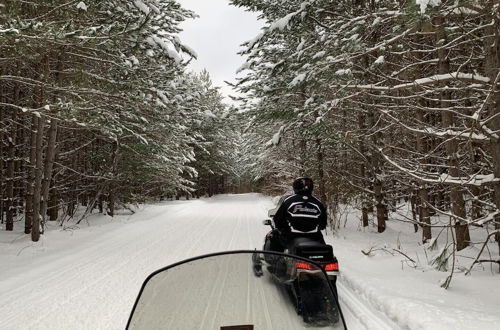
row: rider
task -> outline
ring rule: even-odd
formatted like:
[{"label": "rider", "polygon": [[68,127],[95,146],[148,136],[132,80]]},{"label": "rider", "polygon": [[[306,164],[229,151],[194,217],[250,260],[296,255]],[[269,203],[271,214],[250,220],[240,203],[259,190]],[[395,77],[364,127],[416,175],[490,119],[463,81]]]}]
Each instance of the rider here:
[{"label": "rider", "polygon": [[320,230],[326,229],[327,220],[327,216],[325,207],[317,198],[312,195],[314,185],[312,179],[305,177],[301,177],[294,180],[293,185],[294,194],[283,197],[281,203],[273,218],[276,228],[270,236],[270,244],[269,249],[274,251],[283,252],[293,238],[300,237],[310,237],[324,244],[324,240]]}]

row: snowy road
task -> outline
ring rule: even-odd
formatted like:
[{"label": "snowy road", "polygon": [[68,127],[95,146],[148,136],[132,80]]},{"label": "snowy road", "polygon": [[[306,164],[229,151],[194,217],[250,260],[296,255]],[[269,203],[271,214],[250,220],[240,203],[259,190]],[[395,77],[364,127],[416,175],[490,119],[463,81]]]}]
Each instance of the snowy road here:
[{"label": "snowy road", "polygon": [[[7,257],[3,256],[0,264],[10,266],[0,271],[0,329],[123,329],[136,296],[143,281],[149,273],[164,266],[190,257],[213,252],[260,247],[267,228],[260,223],[272,206],[270,199],[254,194],[242,195],[231,195],[192,201],[178,201],[148,206],[143,210],[131,216],[122,215],[115,218],[112,223],[79,229],[73,234],[57,230],[49,233],[43,242],[33,247],[28,241],[24,242],[27,247],[20,251],[18,245]],[[395,329],[393,324],[380,317],[351,290],[347,287],[339,287],[349,329]],[[2,243],[1,249],[14,249],[11,245]]]}]

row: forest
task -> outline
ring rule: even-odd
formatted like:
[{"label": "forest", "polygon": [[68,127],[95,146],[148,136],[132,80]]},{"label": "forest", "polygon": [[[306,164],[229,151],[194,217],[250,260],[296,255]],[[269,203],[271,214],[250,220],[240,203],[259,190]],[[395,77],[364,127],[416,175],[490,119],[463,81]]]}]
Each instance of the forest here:
[{"label": "forest", "polygon": [[[445,260],[473,243],[482,248],[494,238],[500,245],[500,1],[431,1],[427,0],[405,1],[280,1],[280,5],[268,1],[232,0],[234,4],[258,13],[268,23],[262,33],[246,43],[242,53],[249,57],[240,69],[241,77],[235,87],[247,96],[240,99],[252,125],[247,133],[253,144],[262,146],[255,153],[255,165],[250,170],[270,195],[280,191],[291,174],[308,175],[316,179],[320,199],[327,201],[333,221],[339,205],[353,205],[359,210],[362,226],[368,226],[371,220],[381,233],[386,229],[386,224],[402,205],[410,206],[413,214],[405,220],[422,235],[422,242],[432,244],[441,233],[450,232]],[[469,231],[471,227],[483,230],[482,242],[472,242]],[[485,261],[500,264],[497,256]]]},{"label": "forest", "polygon": [[[459,251],[474,243],[481,248],[494,239],[500,244],[500,2],[481,0],[334,0],[231,0],[233,5],[258,13],[265,26],[255,38],[244,43],[240,54],[246,56],[233,87],[240,93],[228,106],[206,72],[195,74],[186,69],[197,53],[178,39],[179,23],[196,15],[172,0],[89,0],[83,1],[61,0],[28,1],[4,0],[0,5],[0,217],[5,230],[20,226],[37,242],[48,221],[70,221],[77,209],[110,214],[128,205],[183,196],[189,198],[220,193],[256,191],[271,195],[285,193],[294,177],[306,175],[315,179],[318,197],[328,205],[333,229],[339,226],[336,215],[341,204],[358,208],[362,226],[374,225],[380,233],[403,204],[411,207],[412,217],[406,218],[410,230],[421,231],[422,242],[432,243],[436,235],[450,231],[449,251]],[[472,243],[469,233],[471,227],[482,229],[484,240]],[[500,264],[498,258],[486,261]]]},{"label": "forest", "polygon": [[0,218],[8,232],[15,226],[24,226],[24,232],[37,241],[44,230],[46,222],[71,219],[80,206],[86,209],[84,215],[96,209],[112,216],[117,207],[180,195],[197,196],[222,192],[223,173],[230,173],[232,157],[232,134],[230,109],[222,103],[222,98],[217,88],[213,87],[208,72],[194,74],[185,69],[190,60],[196,58],[196,52],[182,43],[177,36],[179,23],[196,15],[173,1],[156,1],[145,4],[141,1],[21,1],[4,1],[0,6],[0,158],[1,180]]}]

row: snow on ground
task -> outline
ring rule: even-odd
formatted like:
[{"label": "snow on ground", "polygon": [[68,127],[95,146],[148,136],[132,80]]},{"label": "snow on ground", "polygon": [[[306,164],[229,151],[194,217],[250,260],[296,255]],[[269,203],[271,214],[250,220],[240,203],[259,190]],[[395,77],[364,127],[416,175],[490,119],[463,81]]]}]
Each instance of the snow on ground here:
[{"label": "snow on ground", "polygon": [[147,206],[135,215],[121,215],[114,218],[99,216],[89,219],[91,226],[80,225],[80,229],[71,231],[50,230],[39,244],[31,244],[28,238],[19,238],[20,234],[0,233],[0,329],[123,329],[141,285],[148,274],[162,267],[187,258],[212,252],[252,248],[260,245],[266,230],[260,221],[272,205],[268,199],[253,195],[241,196],[226,196],[190,201],[176,201]]},{"label": "snow on ground", "polygon": [[[347,211],[345,215],[347,220],[345,228],[343,219],[340,230],[334,237],[330,236],[326,240],[331,243],[339,260],[342,273],[342,286],[391,319],[401,329],[500,329],[499,297],[500,293],[498,267],[489,265],[479,266],[468,276],[464,275],[464,270],[469,267],[480,248],[480,244],[457,253],[457,270],[453,277],[450,288],[446,290],[439,286],[449,273],[437,271],[427,264],[435,252],[420,244],[422,232],[413,233],[413,225],[401,221],[401,216],[393,215],[387,225],[387,230],[380,235],[374,227],[361,228],[358,213],[354,211]],[[484,236],[484,228],[471,228],[472,240],[479,243]],[[358,315],[361,322],[368,328],[379,328],[368,315],[366,320]],[[443,246],[447,233],[442,232],[438,240],[438,246]],[[491,243],[493,257],[499,255],[495,243]],[[405,256],[394,250],[400,251],[415,261],[416,265]],[[369,257],[364,254],[360,250],[367,252],[373,247]],[[433,235],[437,236],[440,230],[433,228]],[[338,294],[342,300],[342,291]]]},{"label": "snow on ground", "polygon": [[[260,223],[273,205],[271,199],[255,194],[217,196],[213,198],[188,201],[172,201],[144,206],[134,215],[124,214],[113,217],[94,215],[77,227],[64,230],[54,224],[39,243],[33,244],[20,232],[0,232],[0,329],[123,329],[143,280],[153,271],[172,263],[194,256],[219,251],[260,248],[267,229]],[[347,214],[347,226],[334,236],[328,235],[327,240],[331,242],[340,261],[342,275],[339,292],[349,329],[500,329],[498,268],[479,268],[467,277],[462,273],[455,274],[450,290],[441,289],[439,283],[448,275],[427,266],[424,247],[419,245],[420,233],[412,234],[408,224],[389,220],[387,232],[376,234],[372,228],[364,229],[358,228],[357,214]],[[407,258],[392,251],[395,247],[417,261],[417,267],[413,268],[403,261]],[[471,256],[479,249],[475,247],[464,252],[464,256]],[[360,250],[368,251],[372,247],[386,250],[372,250],[371,256],[365,256]],[[466,267],[472,260],[459,257],[459,261]]]}]

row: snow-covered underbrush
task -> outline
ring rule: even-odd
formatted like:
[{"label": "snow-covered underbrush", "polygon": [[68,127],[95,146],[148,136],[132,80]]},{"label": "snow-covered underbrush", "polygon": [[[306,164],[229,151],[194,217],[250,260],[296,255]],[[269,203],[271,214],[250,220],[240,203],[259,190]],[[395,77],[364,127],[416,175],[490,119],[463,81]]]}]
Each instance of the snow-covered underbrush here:
[{"label": "snow-covered underbrush", "polygon": [[[2,231],[0,235],[0,262],[3,268],[1,273],[4,277],[15,276],[18,271],[18,267],[24,264],[30,264],[35,261],[40,257],[46,258],[47,257],[64,254],[64,251],[82,248],[86,248],[86,244],[100,234],[120,228],[125,223],[129,221],[132,214],[131,210],[123,209],[116,210],[117,216],[113,217],[95,212],[86,214],[86,208],[80,207],[72,218],[66,217],[62,218],[57,221],[48,221],[45,227],[45,231],[38,242],[31,242],[31,236],[23,233],[23,214],[16,219],[13,231]],[[135,209],[140,212],[142,206]]]},{"label": "snow-covered underbrush", "polygon": [[[412,212],[403,206],[399,211],[391,215],[385,233],[377,233],[377,229],[371,222],[369,227],[361,227],[360,212],[347,207],[335,235],[329,235],[327,239],[334,247],[335,252],[339,259],[342,275],[341,283],[369,302],[372,306],[392,319],[400,328],[415,329],[499,329],[500,321],[498,297],[500,293],[498,282],[500,276],[498,264],[492,263],[477,263],[472,266],[482,247],[487,233],[485,228],[470,227],[470,231],[473,244],[469,247],[453,254],[449,244],[453,241],[449,228],[432,228],[433,239],[428,243],[422,244],[422,235],[421,230],[414,234],[413,224],[406,221]],[[483,252],[482,259],[497,259],[499,253],[496,243],[492,239]],[[450,287],[446,290],[441,286],[451,278]],[[433,223],[442,222],[445,219],[433,219]]]}]

